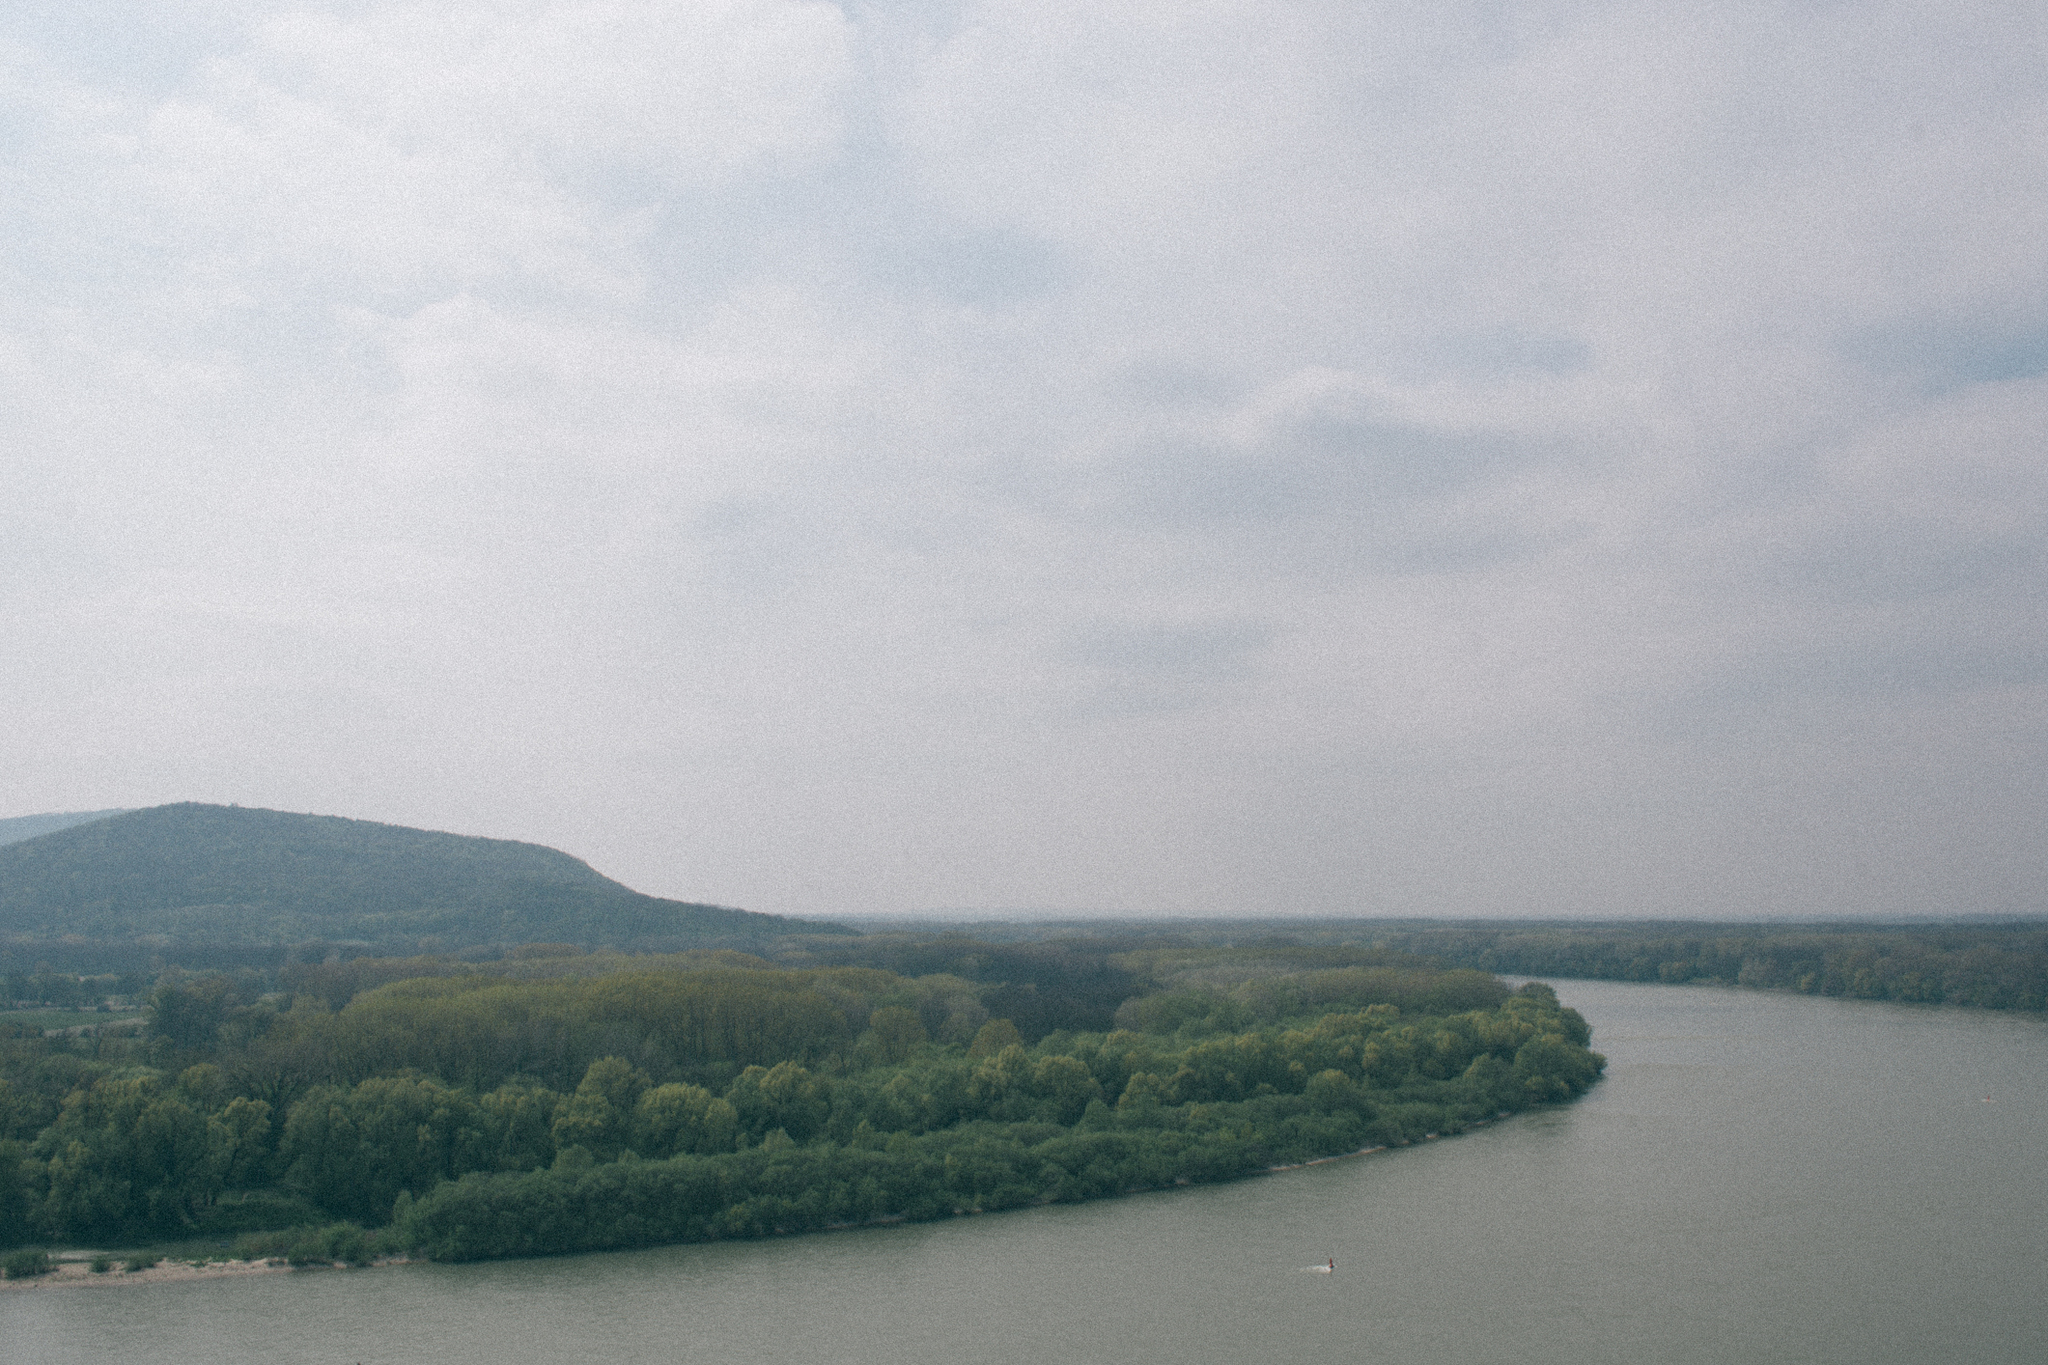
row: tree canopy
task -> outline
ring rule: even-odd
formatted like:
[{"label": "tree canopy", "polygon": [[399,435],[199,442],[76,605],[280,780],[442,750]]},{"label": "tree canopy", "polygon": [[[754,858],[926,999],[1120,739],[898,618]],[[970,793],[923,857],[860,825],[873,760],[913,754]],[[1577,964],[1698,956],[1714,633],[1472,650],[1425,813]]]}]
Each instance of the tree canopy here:
[{"label": "tree canopy", "polygon": [[[882,1219],[925,1218],[1245,1175],[1276,1165],[1431,1136],[1581,1093],[1601,1072],[1584,1021],[1538,984],[1513,992],[1486,975],[1320,953],[1306,965],[1256,951],[1205,950],[1164,956],[1110,955],[1132,986],[1108,1027],[1025,1030],[987,1007],[1016,983],[850,965],[789,969],[727,953],[660,958],[546,954],[479,966],[435,960],[304,968],[292,988],[254,992],[231,977],[168,976],[156,986],[144,1035],[0,1038],[0,1241],[189,1235],[340,1221],[380,1228],[388,1244],[459,1259],[789,1231]],[[362,1236],[327,1231],[312,1241],[362,1250]]]}]

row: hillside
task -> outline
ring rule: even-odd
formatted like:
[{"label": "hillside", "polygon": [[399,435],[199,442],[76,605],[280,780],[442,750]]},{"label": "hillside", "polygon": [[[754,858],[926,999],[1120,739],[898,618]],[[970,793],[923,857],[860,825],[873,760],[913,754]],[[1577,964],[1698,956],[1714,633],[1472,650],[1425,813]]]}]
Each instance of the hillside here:
[{"label": "hillside", "polygon": [[606,878],[575,857],[538,845],[441,833],[336,817],[185,803],[113,815],[0,847],[0,937],[49,940],[71,935],[103,941],[149,937],[173,942],[264,944],[352,941],[394,946],[436,939],[443,949],[543,941],[641,947],[751,943],[793,932],[831,932],[828,926],[647,896]]}]

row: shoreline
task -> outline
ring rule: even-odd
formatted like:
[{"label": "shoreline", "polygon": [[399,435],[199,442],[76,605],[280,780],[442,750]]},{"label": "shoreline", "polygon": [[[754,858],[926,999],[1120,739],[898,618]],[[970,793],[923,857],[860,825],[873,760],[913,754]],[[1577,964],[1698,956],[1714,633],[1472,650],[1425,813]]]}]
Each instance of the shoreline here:
[{"label": "shoreline", "polygon": [[[118,1266],[98,1274],[91,1271],[89,1258],[58,1260],[49,1272],[28,1278],[0,1280],[0,1293],[60,1287],[136,1285],[189,1282],[198,1280],[235,1279],[256,1275],[350,1267],[341,1262],[294,1266],[281,1258],[195,1262],[168,1259],[144,1270],[125,1270]],[[405,1263],[408,1258],[386,1258],[369,1264],[377,1266]]]},{"label": "shoreline", "polygon": [[1362,1148],[1357,1150],[1314,1159],[1303,1162],[1271,1166],[1264,1169],[1266,1173],[1277,1173],[1305,1169],[1318,1165],[1346,1160],[1391,1149],[1383,1144]]},{"label": "shoreline", "polygon": [[[383,1257],[359,1267],[340,1262],[294,1266],[282,1258],[195,1262],[167,1259],[145,1270],[133,1271],[117,1267],[95,1274],[89,1266],[93,1253],[69,1251],[48,1272],[27,1279],[0,1279],[0,1292],[62,1286],[177,1283],[201,1280],[242,1278],[252,1275],[334,1269],[364,1269],[409,1263],[413,1258],[406,1256]],[[1381,1144],[1294,1163],[1270,1166],[1249,1174],[1273,1174],[1339,1162],[1454,1135],[1431,1132],[1421,1138],[1390,1145]],[[837,1231],[904,1223],[903,1216],[894,1214],[863,1223],[831,1225],[818,1231]],[[1461,1132],[1486,1126],[1494,1120],[1479,1119],[1465,1125]],[[955,1210],[956,1215],[981,1214],[979,1208]],[[1124,1194],[1149,1192],[1131,1189]],[[1189,1182],[1177,1181],[1175,1186],[1184,1186]]]},{"label": "shoreline", "polygon": [[1438,1132],[1424,1133],[1420,1139],[1412,1139],[1390,1145],[1382,1144],[1302,1162],[1264,1167],[1265,1173],[1276,1173],[1307,1168],[1413,1145],[1419,1142],[1435,1141],[1487,1126],[1496,1121],[1492,1119],[1479,1119],[1466,1123],[1460,1128],[1448,1133]]}]

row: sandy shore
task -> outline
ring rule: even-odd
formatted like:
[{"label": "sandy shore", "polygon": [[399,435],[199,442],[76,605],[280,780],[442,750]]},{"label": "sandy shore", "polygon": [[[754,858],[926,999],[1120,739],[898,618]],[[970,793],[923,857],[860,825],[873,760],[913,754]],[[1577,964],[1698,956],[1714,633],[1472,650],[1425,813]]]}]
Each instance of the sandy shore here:
[{"label": "sandy shore", "polygon": [[1357,1157],[1388,1150],[1386,1146],[1371,1146],[1354,1151],[1310,1160],[1306,1162],[1272,1166],[1263,1169],[1268,1173],[1274,1173],[1304,1169],[1317,1165],[1346,1160]]},{"label": "sandy shore", "polygon": [[92,1273],[88,1260],[66,1260],[58,1263],[50,1273],[25,1279],[0,1279],[0,1292],[79,1286],[131,1285],[231,1278],[290,1271],[295,1269],[282,1260],[212,1261],[199,1264],[168,1259],[146,1270],[127,1271],[118,1260],[113,1268],[103,1273]]}]

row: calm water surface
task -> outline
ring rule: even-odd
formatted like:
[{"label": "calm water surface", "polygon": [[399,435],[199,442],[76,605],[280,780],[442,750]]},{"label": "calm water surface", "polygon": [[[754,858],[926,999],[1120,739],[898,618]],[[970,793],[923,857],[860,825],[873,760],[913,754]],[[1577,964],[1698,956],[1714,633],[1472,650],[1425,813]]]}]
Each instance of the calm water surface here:
[{"label": "calm water surface", "polygon": [[[0,1359],[56,1365],[114,1360],[313,1361],[823,1363],[1377,1361],[1400,1362],[2048,1362],[2048,1025],[2036,1019],[1691,988],[1564,982],[1559,993],[1591,1020],[1609,1075],[1584,1102],[1447,1140],[1230,1185],[910,1227],[542,1261],[280,1274],[237,1281],[0,1294]],[[1334,1255],[1336,1275],[1302,1273]]]}]

